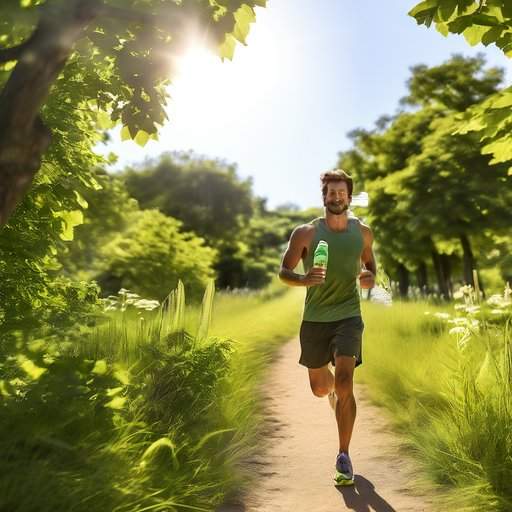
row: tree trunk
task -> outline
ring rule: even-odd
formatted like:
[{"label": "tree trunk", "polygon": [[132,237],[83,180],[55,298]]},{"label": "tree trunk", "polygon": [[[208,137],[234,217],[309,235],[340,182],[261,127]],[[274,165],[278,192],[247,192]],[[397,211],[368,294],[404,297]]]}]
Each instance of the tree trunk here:
[{"label": "tree trunk", "polygon": [[449,291],[446,285],[446,280],[444,275],[444,271],[441,263],[441,259],[440,255],[437,250],[433,245],[432,252],[432,260],[433,264],[436,274],[438,285],[439,293],[445,300],[449,300],[450,296],[449,295]]},{"label": "tree trunk", "polygon": [[428,293],[428,278],[427,267],[425,262],[421,262],[418,267],[416,275],[417,277],[417,282],[420,292],[422,296],[426,296]]},{"label": "tree trunk", "polygon": [[464,233],[460,235],[460,239],[463,251],[464,282],[474,287],[473,273],[473,269],[475,269],[475,263],[474,258],[471,247],[470,241],[467,235]]},{"label": "tree trunk", "polygon": [[0,228],[6,223],[9,217],[28,189],[36,173],[40,168],[42,156],[50,144],[50,130],[44,126],[39,114],[40,109],[46,100],[52,85],[65,65],[72,51],[74,44],[82,35],[89,22],[96,16],[100,3],[96,0],[69,0],[65,3],[57,3],[49,2],[41,7],[41,19],[31,38],[24,44],[17,63],[0,95]]},{"label": "tree trunk", "polygon": [[451,277],[451,265],[450,256],[446,254],[440,254],[440,261],[443,272],[445,283],[446,288],[448,292],[449,298],[452,298],[453,294],[453,285]]},{"label": "tree trunk", "polygon": [[402,263],[398,263],[398,269],[399,289],[400,297],[406,299],[408,298],[409,282],[409,271]]}]

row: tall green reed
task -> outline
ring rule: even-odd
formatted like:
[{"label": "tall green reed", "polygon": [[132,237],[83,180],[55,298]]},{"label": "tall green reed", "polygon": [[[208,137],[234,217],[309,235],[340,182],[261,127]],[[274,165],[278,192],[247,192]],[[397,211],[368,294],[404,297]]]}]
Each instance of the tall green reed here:
[{"label": "tall green reed", "polygon": [[398,304],[385,314],[373,306],[367,305],[366,323],[368,330],[365,340],[368,363],[360,374],[367,383],[372,397],[391,411],[395,424],[404,434],[408,445],[432,479],[430,484],[422,483],[426,490],[440,490],[439,507],[456,511],[484,510],[504,512],[512,509],[512,404],[510,293],[492,297],[484,302],[472,289],[465,287],[456,294],[464,303],[442,308],[430,306],[426,316],[423,304]]}]

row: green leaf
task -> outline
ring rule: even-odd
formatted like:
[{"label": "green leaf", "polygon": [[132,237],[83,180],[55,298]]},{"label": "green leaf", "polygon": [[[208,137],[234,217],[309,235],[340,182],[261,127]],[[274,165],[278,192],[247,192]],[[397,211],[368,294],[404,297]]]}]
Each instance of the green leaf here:
[{"label": "green leaf", "polygon": [[473,22],[474,24],[484,26],[488,26],[495,27],[500,25],[500,22],[496,17],[485,14],[474,14],[473,16],[472,14]]},{"label": "green leaf", "polygon": [[69,211],[57,212],[55,216],[62,218],[64,222],[64,231],[60,234],[60,238],[65,241],[72,241],[74,236],[74,228],[79,225],[83,224],[83,215],[82,211],[78,210]]},{"label": "green leaf", "polygon": [[484,9],[484,13],[490,15],[494,17],[498,20],[499,23],[503,23],[505,21],[505,17],[502,11],[502,7],[499,5],[492,5],[491,1],[487,0],[486,5]]},{"label": "green leaf", "polygon": [[115,366],[115,370],[114,371],[113,376],[124,385],[128,385],[130,380],[130,376],[129,371],[119,366]]},{"label": "green leaf", "polygon": [[112,388],[108,388],[106,394],[108,395],[106,396],[112,397],[118,395],[124,389],[121,385],[120,387]]},{"label": "green leaf", "polygon": [[450,32],[459,34],[462,33],[469,27],[473,24],[472,15],[468,15],[466,16],[462,16],[449,23],[448,25]]},{"label": "green leaf", "polygon": [[447,23],[442,22],[438,22],[437,24],[436,22],[436,30],[446,37],[449,35],[449,29]]},{"label": "green leaf", "polygon": [[449,22],[456,9],[458,4],[457,0],[445,0],[438,8],[438,17],[441,22]]},{"label": "green leaf", "polygon": [[78,203],[82,208],[87,209],[88,207],[88,202],[76,191],[74,191]]},{"label": "green leaf", "polygon": [[465,39],[472,47],[480,43],[483,35],[488,31],[488,27],[481,26],[477,25],[474,25],[464,30],[463,34]]},{"label": "green leaf", "polygon": [[106,407],[113,409],[118,410],[123,408],[128,398],[124,397],[117,396],[112,399],[112,400],[105,404],[105,408]]},{"label": "green leaf", "polygon": [[102,359],[97,361],[96,362],[92,370],[92,373],[99,375],[104,375],[107,371],[107,364],[106,360]]},{"label": "green leaf", "polygon": [[255,21],[255,14],[253,9],[248,5],[244,4],[236,11],[234,15],[236,22],[235,27],[233,31],[233,36],[244,45],[246,44],[246,39],[250,29],[250,24]]},{"label": "green leaf", "polygon": [[40,378],[42,374],[48,370],[46,368],[42,368],[37,366],[34,362],[22,355],[18,355],[17,360],[19,365],[28,375],[31,379],[36,380]]},{"label": "green leaf", "polygon": [[512,90],[507,90],[507,91],[499,95],[495,100],[493,99],[490,103],[490,108],[495,109],[503,108],[512,107]]},{"label": "green leaf", "polygon": [[223,60],[226,59],[232,60],[234,56],[234,53],[236,45],[236,40],[231,34],[227,34],[225,38],[224,43],[219,47],[218,52],[220,56]]},{"label": "green leaf", "polygon": [[150,136],[146,131],[140,130],[139,130],[134,140],[139,146],[144,147],[148,141],[150,137]]},{"label": "green leaf", "polygon": [[438,7],[438,3],[437,0],[425,0],[416,5],[413,9],[410,10],[408,14],[413,17],[417,17],[420,14]]},{"label": "green leaf", "polygon": [[510,111],[507,107],[503,109],[497,109],[490,112],[485,115],[485,121],[487,125],[481,136],[481,140],[492,137],[495,137],[497,133],[501,131],[508,123],[512,124],[512,120],[510,115]]},{"label": "green leaf", "polygon": [[501,36],[505,28],[501,27],[493,27],[488,30],[482,37],[482,38],[481,42],[486,46],[497,41]]},{"label": "green leaf", "polygon": [[5,380],[0,380],[0,396],[7,397],[11,395],[11,394],[8,389],[8,382],[7,384]]},{"label": "green leaf", "polygon": [[100,110],[97,114],[97,125],[100,129],[104,129],[104,130],[113,128],[116,123],[112,120],[109,114],[105,112]]},{"label": "green leaf", "polygon": [[492,154],[493,158],[490,163],[493,164],[507,161],[512,159],[512,137],[508,137],[502,138],[487,145],[482,148],[482,154]]},{"label": "green leaf", "polygon": [[123,126],[123,127],[121,130],[121,140],[123,141],[130,140],[132,139],[128,126]]}]

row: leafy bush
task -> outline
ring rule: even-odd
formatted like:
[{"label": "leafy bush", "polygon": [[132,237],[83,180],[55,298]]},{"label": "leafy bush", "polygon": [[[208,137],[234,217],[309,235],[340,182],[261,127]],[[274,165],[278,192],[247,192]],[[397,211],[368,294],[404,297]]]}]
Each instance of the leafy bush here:
[{"label": "leafy bush", "polygon": [[144,210],[133,214],[128,228],[114,237],[110,242],[103,247],[101,254],[103,271],[96,277],[105,295],[114,294],[121,288],[129,289],[143,296],[161,300],[166,297],[169,289],[175,288],[179,279],[185,282],[187,294],[193,299],[198,299],[209,278],[213,277],[212,267],[216,253],[213,249],[206,247],[203,240],[194,234],[181,231],[182,223],[155,210]]}]

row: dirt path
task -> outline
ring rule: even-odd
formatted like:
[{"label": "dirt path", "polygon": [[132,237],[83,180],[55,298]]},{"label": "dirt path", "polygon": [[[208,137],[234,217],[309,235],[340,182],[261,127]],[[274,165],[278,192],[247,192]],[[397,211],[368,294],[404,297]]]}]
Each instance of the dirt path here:
[{"label": "dirt path", "polygon": [[272,367],[264,389],[267,400],[268,417],[266,422],[264,439],[268,441],[257,458],[248,462],[249,467],[259,475],[258,485],[247,494],[219,508],[217,512],[324,512],[345,511],[368,512],[433,512],[433,505],[425,496],[413,495],[410,486],[411,477],[414,473],[414,465],[398,452],[398,440],[386,424],[379,408],[368,402],[364,387],[357,383],[357,369],[355,380],[355,393],[358,410],[350,448],[355,474],[355,486],[337,489],[333,484],[334,461],[338,448],[336,420],[326,398],[315,397],[310,391],[306,369],[297,363],[300,351],[298,339],[294,339],[282,347]]}]

